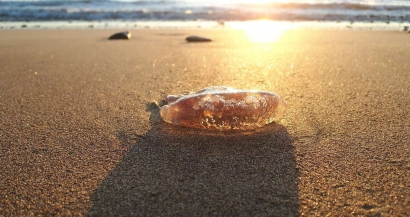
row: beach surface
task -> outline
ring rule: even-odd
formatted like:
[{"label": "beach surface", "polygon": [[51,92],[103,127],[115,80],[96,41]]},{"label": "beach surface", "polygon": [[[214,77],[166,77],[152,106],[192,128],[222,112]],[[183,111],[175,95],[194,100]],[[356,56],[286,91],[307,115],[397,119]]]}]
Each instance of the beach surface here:
[{"label": "beach surface", "polygon": [[[108,41],[108,37],[118,30],[2,30],[0,36],[0,216],[204,216],[410,216],[410,34],[401,32],[332,30],[292,30],[285,32],[274,42],[251,42],[244,32],[233,30],[133,30],[131,40]],[[170,125],[161,120],[157,105],[167,95],[196,91],[205,87],[222,85],[243,89],[256,89],[276,92],[285,99],[289,108],[282,121],[254,131],[238,132],[209,132]],[[185,36],[198,35],[214,39],[209,43],[185,43]]]}]

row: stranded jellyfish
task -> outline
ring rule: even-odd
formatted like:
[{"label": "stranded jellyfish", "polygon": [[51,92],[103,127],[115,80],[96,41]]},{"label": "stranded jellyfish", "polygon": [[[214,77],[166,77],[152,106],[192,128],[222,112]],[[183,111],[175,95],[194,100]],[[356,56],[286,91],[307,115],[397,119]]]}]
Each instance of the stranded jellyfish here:
[{"label": "stranded jellyfish", "polygon": [[168,104],[161,107],[160,114],[164,121],[172,124],[195,128],[225,130],[236,129],[244,130],[253,129],[257,127],[261,127],[274,121],[278,121],[283,115],[286,109],[286,104],[277,93],[254,90],[240,90],[227,87],[217,86],[203,89],[196,92],[185,95],[169,95],[166,100]]}]

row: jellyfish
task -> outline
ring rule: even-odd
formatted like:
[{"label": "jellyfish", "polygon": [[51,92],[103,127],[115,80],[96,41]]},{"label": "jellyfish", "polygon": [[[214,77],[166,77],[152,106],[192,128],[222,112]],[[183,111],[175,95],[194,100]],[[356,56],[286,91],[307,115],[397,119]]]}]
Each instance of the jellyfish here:
[{"label": "jellyfish", "polygon": [[242,90],[221,86],[214,86],[199,90],[197,92],[184,95],[171,95],[167,96],[166,100],[168,104],[160,107],[160,115],[165,122],[186,127],[214,130],[246,130],[258,128],[273,122],[278,122],[282,117],[286,109],[286,104],[277,93],[255,90]]}]

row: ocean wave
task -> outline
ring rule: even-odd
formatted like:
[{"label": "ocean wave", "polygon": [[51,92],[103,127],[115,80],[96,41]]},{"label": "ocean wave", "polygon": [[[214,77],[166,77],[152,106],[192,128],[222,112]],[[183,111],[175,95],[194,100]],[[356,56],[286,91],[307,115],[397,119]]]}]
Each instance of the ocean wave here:
[{"label": "ocean wave", "polygon": [[306,21],[316,20],[321,21],[349,21],[353,20],[364,21],[401,21],[406,22],[410,21],[410,5],[398,5],[394,4],[386,5],[370,5],[351,3],[318,3],[314,4],[302,3],[280,3],[258,4],[221,4],[213,5],[205,2],[196,4],[182,3],[179,1],[166,1],[162,0],[154,1],[124,1],[120,0],[104,1],[97,3],[90,1],[0,1],[0,21],[19,21],[30,20],[34,21],[67,20],[183,20],[224,20],[228,21],[237,20],[247,20],[260,19]]},{"label": "ocean wave", "polygon": [[314,4],[306,3],[271,3],[267,4],[242,4],[243,6],[250,7],[254,7],[267,8],[265,7],[274,8],[299,9],[338,9],[361,10],[385,10],[390,11],[408,9],[409,7],[410,6],[400,5],[374,5],[366,4],[344,3],[332,3],[334,4],[326,3],[318,3]]}]

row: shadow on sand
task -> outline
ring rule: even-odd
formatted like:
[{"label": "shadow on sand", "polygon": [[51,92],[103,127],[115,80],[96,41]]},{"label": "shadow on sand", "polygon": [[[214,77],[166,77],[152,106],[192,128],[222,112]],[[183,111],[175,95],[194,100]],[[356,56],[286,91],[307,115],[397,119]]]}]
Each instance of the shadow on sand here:
[{"label": "shadow on sand", "polygon": [[[159,109],[152,106],[147,106],[151,113],[150,121],[152,128],[144,136],[140,137],[120,163],[116,166],[91,196],[92,207],[88,211],[87,216],[253,216],[257,215],[268,216],[298,216],[299,205],[298,200],[298,173],[296,166],[292,139],[283,125],[271,124],[256,131],[248,132],[210,132],[180,127],[164,123],[159,116]],[[118,132],[119,139],[124,141],[129,137],[135,137],[132,133]]]}]

